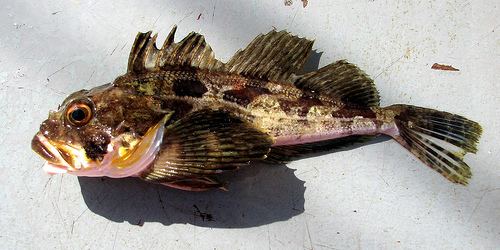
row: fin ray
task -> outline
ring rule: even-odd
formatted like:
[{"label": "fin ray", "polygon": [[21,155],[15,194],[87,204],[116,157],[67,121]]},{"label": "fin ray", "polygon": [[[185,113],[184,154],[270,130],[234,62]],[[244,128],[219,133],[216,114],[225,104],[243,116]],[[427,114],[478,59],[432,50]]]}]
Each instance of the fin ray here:
[{"label": "fin ray", "polygon": [[316,71],[305,74],[297,77],[294,84],[300,89],[319,93],[340,101],[365,107],[375,107],[379,106],[379,95],[374,84],[372,79],[356,66],[345,61],[341,60],[326,66]]},{"label": "fin ray", "polygon": [[477,152],[477,146],[482,130],[479,124],[475,122],[458,115],[440,111],[407,105],[393,105],[388,108],[394,110],[400,113],[394,118],[399,131],[399,135],[392,135],[399,142],[424,163],[441,174],[450,181],[464,185],[468,184],[468,181],[472,175],[470,168],[463,160],[466,153],[473,153]]},{"label": "fin ray", "polygon": [[225,66],[226,71],[232,73],[274,81],[285,81],[289,80],[291,76],[301,70],[312,48],[313,41],[295,36],[285,31],[281,31],[277,32],[273,30],[266,34],[257,36],[245,49],[237,51],[235,54]]},{"label": "fin ray", "polygon": [[239,166],[246,165],[251,161],[266,158],[273,140],[265,133],[254,127],[249,123],[225,111],[219,110],[201,110],[190,114],[170,125],[166,128],[164,142],[153,167],[152,167],[140,176],[147,181],[158,183],[164,183],[176,182],[186,179],[198,179],[221,173],[228,170],[233,170]]},{"label": "fin ray", "polygon": [[161,49],[156,48],[156,41],[157,35],[151,36],[151,31],[144,33],[138,33],[130,53],[128,67],[128,73],[139,73],[151,70],[172,67],[186,66],[210,70],[217,70],[223,68],[223,63],[216,59],[214,53],[209,45],[205,41],[204,36],[194,32],[189,33],[184,39],[177,43],[174,42],[175,32],[178,27],[174,26],[165,40]]}]

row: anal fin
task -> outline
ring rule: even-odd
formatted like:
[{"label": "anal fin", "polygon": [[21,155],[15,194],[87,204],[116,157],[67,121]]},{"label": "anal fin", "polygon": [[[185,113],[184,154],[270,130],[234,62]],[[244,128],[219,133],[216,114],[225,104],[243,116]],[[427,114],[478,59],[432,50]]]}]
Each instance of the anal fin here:
[{"label": "anal fin", "polygon": [[211,189],[218,188],[225,190],[224,185],[223,183],[213,177],[200,177],[202,178],[186,179],[182,179],[180,180],[163,183],[161,183],[162,185],[170,187],[187,191],[206,191]]},{"label": "anal fin", "polygon": [[372,139],[377,136],[364,136],[355,135],[336,139],[303,144],[293,145],[280,146],[272,147],[271,151],[266,159],[267,161],[284,163],[308,157],[313,156],[335,150],[341,149],[349,146],[368,141]]}]

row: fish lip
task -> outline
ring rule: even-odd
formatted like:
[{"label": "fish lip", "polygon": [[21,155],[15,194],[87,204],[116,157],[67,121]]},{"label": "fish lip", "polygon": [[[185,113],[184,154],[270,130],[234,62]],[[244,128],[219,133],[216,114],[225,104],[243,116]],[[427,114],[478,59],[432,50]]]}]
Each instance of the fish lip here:
[{"label": "fish lip", "polygon": [[50,150],[42,140],[40,139],[44,137],[39,131],[34,137],[31,142],[31,146],[33,151],[39,155],[48,162],[55,164],[60,164],[59,160],[55,153]]},{"label": "fish lip", "polygon": [[43,168],[47,173],[51,174],[66,173],[70,168],[68,163],[60,150],[49,142],[49,140],[39,131],[32,140],[32,147],[33,151],[40,155],[46,162]]}]

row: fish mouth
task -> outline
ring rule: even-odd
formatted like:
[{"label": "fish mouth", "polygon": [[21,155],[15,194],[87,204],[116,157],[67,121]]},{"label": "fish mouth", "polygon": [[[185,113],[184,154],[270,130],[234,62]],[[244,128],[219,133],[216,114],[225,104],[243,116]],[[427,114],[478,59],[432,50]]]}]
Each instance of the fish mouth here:
[{"label": "fish mouth", "polygon": [[39,132],[33,137],[31,144],[32,150],[35,152],[48,162],[44,164],[43,168],[47,173],[52,174],[67,173],[71,165],[67,162],[71,162],[71,156],[67,153],[63,152],[53,145],[50,142],[43,134]]},{"label": "fish mouth", "polygon": [[31,146],[33,151],[49,162],[51,162],[55,163],[59,160],[52,150],[50,150],[40,138],[42,136],[41,133],[37,133],[39,134],[35,135],[31,142]]}]

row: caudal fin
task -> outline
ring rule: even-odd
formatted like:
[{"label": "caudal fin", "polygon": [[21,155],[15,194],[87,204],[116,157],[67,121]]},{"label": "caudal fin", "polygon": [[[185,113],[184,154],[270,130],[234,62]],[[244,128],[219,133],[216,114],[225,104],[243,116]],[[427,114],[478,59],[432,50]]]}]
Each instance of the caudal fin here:
[{"label": "caudal fin", "polygon": [[400,143],[428,166],[434,169],[452,182],[466,185],[472,175],[469,167],[463,160],[465,153],[477,153],[477,144],[482,132],[481,126],[477,123],[461,116],[436,110],[406,105],[393,105],[388,109],[397,110],[399,114],[395,116],[395,122],[399,130],[399,134],[394,136],[396,140]]}]

